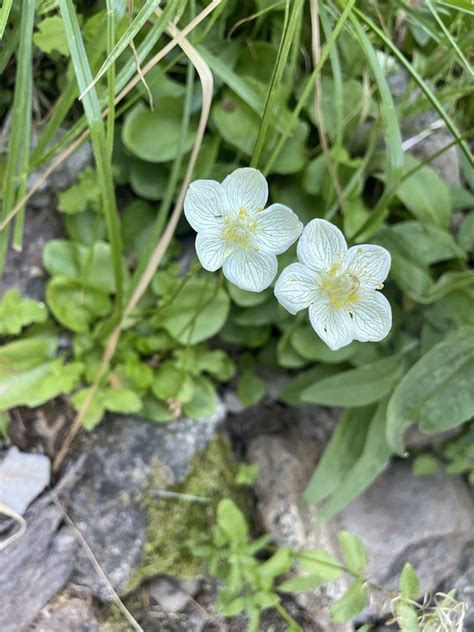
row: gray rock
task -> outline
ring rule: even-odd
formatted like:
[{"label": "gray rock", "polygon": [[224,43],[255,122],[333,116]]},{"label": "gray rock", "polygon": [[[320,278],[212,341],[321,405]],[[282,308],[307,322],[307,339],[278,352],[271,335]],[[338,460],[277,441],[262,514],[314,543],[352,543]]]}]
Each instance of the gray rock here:
[{"label": "gray rock", "polygon": [[53,494],[47,494],[34,503],[26,513],[27,531],[22,537],[0,552],[0,629],[4,632],[20,632],[34,620],[38,613],[66,583],[73,569],[77,540],[69,527],[61,527],[64,511],[54,503]]},{"label": "gray rock", "polygon": [[407,430],[404,439],[407,450],[418,450],[427,448],[433,446],[437,446],[445,442],[459,434],[460,428],[455,428],[441,432],[429,434],[425,434],[415,425],[411,425]]},{"label": "gray rock", "polygon": [[47,456],[39,454],[32,454],[20,452],[14,445],[8,451],[4,459],[0,464],[0,502],[8,506],[18,513],[22,515],[30,504],[46,487],[50,481],[50,462]]},{"label": "gray rock", "polygon": [[175,613],[182,610],[196,593],[199,587],[199,582],[194,579],[178,579],[165,575],[153,579],[149,586],[149,593],[151,600],[161,608],[164,612],[171,613]]},{"label": "gray rock", "polygon": [[[38,190],[32,197],[30,201],[30,205],[35,208],[40,209],[50,205],[52,199],[57,193],[69,187],[75,183],[77,177],[82,170],[92,162],[92,148],[88,141],[82,144],[74,153],[60,163],[54,171],[50,174],[45,182],[41,184]],[[31,175],[28,183],[29,187],[35,185],[42,176],[48,165],[41,167]],[[58,142],[65,133],[65,130],[60,130],[56,135],[54,140]],[[36,145],[36,139],[33,139]]]},{"label": "gray rock", "polygon": [[387,589],[397,589],[397,581],[404,564],[409,561],[416,569],[423,592],[438,590],[450,581],[454,584],[458,581],[465,584],[469,582],[462,561],[474,540],[474,514],[472,500],[468,489],[461,479],[450,477],[442,472],[429,477],[414,477],[411,473],[411,465],[407,462],[395,461],[364,494],[347,506],[337,517],[339,525],[358,536],[368,545],[369,557],[368,576]]},{"label": "gray rock", "polygon": [[54,211],[52,205],[45,206],[40,210],[30,212],[28,206],[25,223],[23,248],[22,252],[11,249],[8,253],[4,273],[0,278],[0,297],[6,291],[13,287],[17,288],[22,294],[38,300],[43,300],[46,280],[42,265],[42,256],[44,245],[50,240],[63,235],[62,224],[62,219],[58,213]]},{"label": "gray rock", "polygon": [[[220,403],[213,417],[197,421],[182,420],[168,425],[155,424],[132,417],[109,417],[92,435],[93,444],[84,467],[84,475],[72,492],[70,513],[114,588],[119,592],[125,589],[132,573],[139,564],[146,537],[147,519],[144,497],[152,473],[158,466],[163,476],[163,486],[184,480],[194,455],[206,447],[225,415],[225,407]],[[74,578],[77,583],[88,587],[94,595],[104,600],[110,600],[110,592],[93,568],[86,554],[79,550]]]},{"label": "gray rock", "polygon": [[70,588],[66,588],[53,599],[39,614],[33,622],[28,628],[32,632],[98,632],[100,628],[97,620],[92,597],[87,591],[77,591]]},{"label": "gray rock", "polygon": [[[404,148],[420,160],[425,160],[455,140],[435,110],[430,109],[403,120],[401,125],[404,144]],[[445,182],[461,185],[460,166],[456,146],[452,146],[430,162],[430,165]],[[406,70],[402,70],[389,77],[389,84],[396,102],[406,98],[407,105],[413,103],[421,96],[421,91],[417,88],[406,96],[410,86],[409,78]]]},{"label": "gray rock", "polygon": [[[333,554],[337,552],[335,523],[331,521],[325,527],[316,532],[314,526],[317,515],[317,509],[304,507],[301,501],[301,495],[320,456],[324,443],[321,439],[322,430],[328,425],[328,416],[334,424],[334,417],[326,410],[313,407],[309,409],[290,409],[294,419],[293,425],[280,435],[262,435],[252,440],[249,445],[248,456],[251,462],[259,465],[259,474],[256,484],[257,506],[260,518],[266,531],[270,533],[278,545],[301,549],[320,547]],[[352,630],[352,626],[348,624],[337,625],[330,620],[329,609],[333,601],[340,597],[349,584],[344,579],[310,593],[295,595],[295,601],[310,615],[314,626],[310,629],[334,632]]]}]

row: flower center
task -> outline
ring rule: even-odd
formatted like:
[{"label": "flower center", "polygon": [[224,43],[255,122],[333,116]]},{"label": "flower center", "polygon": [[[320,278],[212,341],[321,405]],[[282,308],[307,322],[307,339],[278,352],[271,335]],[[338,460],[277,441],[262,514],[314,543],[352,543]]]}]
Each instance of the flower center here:
[{"label": "flower center", "polygon": [[337,268],[333,268],[322,275],[321,287],[328,294],[331,304],[335,308],[340,308],[348,306],[348,304],[353,303],[357,300],[357,291],[360,285],[359,279],[352,272],[345,272],[341,274],[337,275]]},{"label": "flower center", "polygon": [[253,234],[254,234],[257,228],[256,224],[248,215],[245,209],[241,209],[236,217],[226,217],[224,220],[224,230],[223,234],[225,241],[237,244],[238,245],[243,248],[249,248],[251,244]]}]

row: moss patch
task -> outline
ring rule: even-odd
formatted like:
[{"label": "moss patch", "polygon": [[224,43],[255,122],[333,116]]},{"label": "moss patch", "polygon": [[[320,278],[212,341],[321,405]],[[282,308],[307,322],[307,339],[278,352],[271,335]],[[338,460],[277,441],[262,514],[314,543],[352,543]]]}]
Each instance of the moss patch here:
[{"label": "moss patch", "polygon": [[145,501],[148,520],[147,537],[140,566],[133,575],[126,592],[130,593],[146,580],[161,573],[166,573],[178,577],[191,577],[197,575],[200,569],[199,562],[190,553],[187,542],[193,533],[207,531],[213,527],[216,506],[221,498],[232,498],[247,514],[249,504],[246,490],[235,485],[235,477],[238,466],[227,441],[221,436],[216,436],[209,444],[206,450],[194,456],[188,478],[182,483],[166,489],[179,494],[209,499],[205,503],[177,497],[173,498],[156,497],[156,491],[164,488],[164,471],[158,464],[152,477]]}]

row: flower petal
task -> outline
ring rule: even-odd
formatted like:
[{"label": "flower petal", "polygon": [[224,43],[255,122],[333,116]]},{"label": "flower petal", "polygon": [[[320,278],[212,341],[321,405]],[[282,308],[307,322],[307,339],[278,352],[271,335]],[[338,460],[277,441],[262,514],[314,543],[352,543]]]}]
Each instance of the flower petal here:
[{"label": "flower petal", "polygon": [[335,351],[351,343],[354,338],[354,330],[352,320],[349,313],[344,309],[335,309],[324,296],[319,296],[317,300],[310,305],[309,310],[309,317],[312,326],[321,339],[326,343],[331,350]]},{"label": "flower petal", "polygon": [[297,252],[299,260],[313,269],[317,271],[326,271],[335,265],[341,264],[347,252],[347,247],[345,239],[341,231],[335,226],[326,220],[320,219],[313,219],[305,227],[298,243]]},{"label": "flower petal", "polygon": [[380,292],[376,291],[367,290],[360,292],[358,300],[352,305],[352,319],[354,330],[354,338],[359,341],[364,342],[370,341],[377,342],[386,337],[390,330],[392,325],[392,315],[390,303]]},{"label": "flower petal", "polygon": [[348,251],[345,265],[348,271],[356,275],[361,284],[369,288],[374,289],[382,283],[387,278],[391,264],[391,257],[389,252],[384,248],[377,245],[365,244],[351,247]]},{"label": "flower petal", "polygon": [[306,308],[315,300],[317,295],[315,273],[301,263],[293,263],[286,267],[282,272],[275,285],[274,292],[277,299],[282,306],[291,314],[295,314],[299,311]]},{"label": "flower petal", "polygon": [[222,228],[218,228],[211,230],[205,230],[198,233],[196,239],[195,245],[198,258],[203,268],[211,272],[215,271],[221,267],[225,258],[229,253],[229,248],[223,237]]},{"label": "flower petal", "polygon": [[184,210],[187,220],[194,230],[198,231],[210,227],[214,227],[228,211],[228,203],[226,199],[225,193],[221,184],[212,180],[196,180],[190,184],[184,202]]},{"label": "flower petal", "polygon": [[241,168],[236,170],[224,179],[222,186],[227,195],[232,211],[236,212],[242,209],[249,211],[263,210],[268,198],[268,185],[266,180],[260,171],[252,168]]},{"label": "flower petal", "polygon": [[259,292],[270,286],[277,272],[277,259],[275,255],[262,251],[256,251],[242,248],[238,248],[225,259],[223,266],[224,275],[228,280],[241,289],[253,292]]},{"label": "flower petal", "polygon": [[303,226],[295,213],[289,208],[281,204],[273,204],[256,217],[257,229],[255,236],[258,244],[266,250],[275,254],[280,254],[286,251],[297,239],[301,233]]}]

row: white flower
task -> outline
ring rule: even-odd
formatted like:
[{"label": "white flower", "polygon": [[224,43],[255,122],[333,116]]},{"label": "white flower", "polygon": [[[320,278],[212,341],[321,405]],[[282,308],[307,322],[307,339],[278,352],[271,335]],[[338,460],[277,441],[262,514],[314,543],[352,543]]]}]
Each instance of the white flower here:
[{"label": "white flower", "polygon": [[236,170],[224,179],[223,184],[210,180],[198,180],[190,184],[184,203],[185,216],[190,224],[198,233],[196,240],[196,253],[204,269],[214,271],[222,266],[225,277],[241,289],[256,292],[266,289],[272,282],[277,272],[277,255],[287,250],[296,240],[301,233],[303,226],[293,211],[282,204],[273,204],[264,211],[268,196],[268,186],[264,177],[258,170],[251,168],[242,168]]},{"label": "white flower", "polygon": [[276,283],[275,294],[278,300],[289,312],[294,314],[308,307],[311,325],[323,341],[333,350],[346,346],[353,340],[364,342],[382,340],[390,331],[392,320],[390,304],[380,292],[390,269],[391,259],[389,252],[378,245],[357,245],[348,249],[342,232],[329,222],[321,219],[313,219],[304,229],[297,247],[298,263],[294,263],[285,268]]}]

